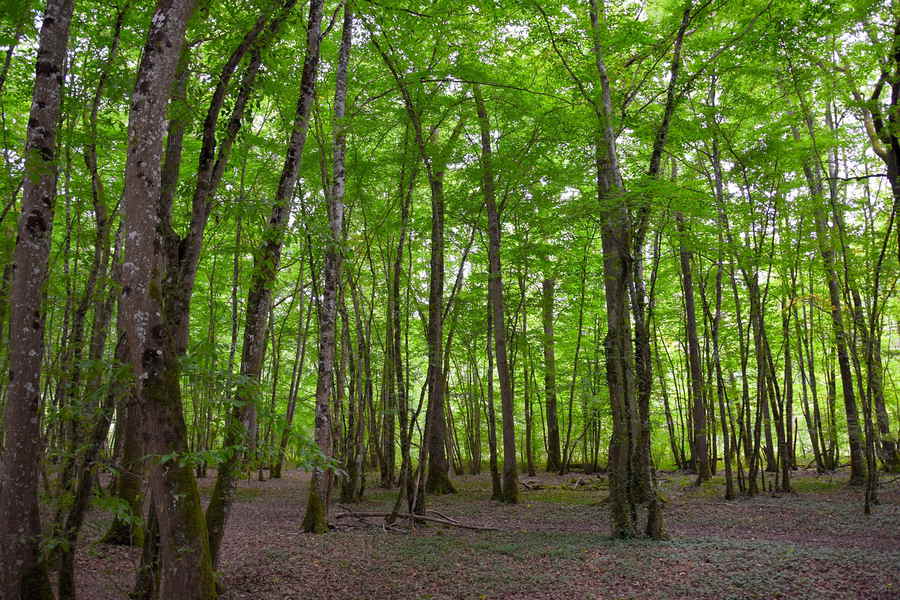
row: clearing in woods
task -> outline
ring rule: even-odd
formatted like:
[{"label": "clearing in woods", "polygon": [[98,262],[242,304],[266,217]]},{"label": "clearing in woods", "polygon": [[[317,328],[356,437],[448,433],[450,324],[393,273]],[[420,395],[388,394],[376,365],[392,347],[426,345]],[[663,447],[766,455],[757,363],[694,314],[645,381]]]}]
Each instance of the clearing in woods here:
[{"label": "clearing in woods", "polygon": [[[300,533],[309,475],[291,470],[282,480],[241,481],[221,556],[223,599],[441,599],[460,598],[579,599],[853,599],[894,600],[900,597],[900,482],[888,479],[880,492],[881,503],[868,518],[862,514],[860,491],[846,486],[846,475],[819,475],[801,470],[792,481],[797,493],[723,502],[720,476],[699,488],[692,486],[692,475],[661,473],[661,488],[667,499],[667,525],[671,541],[610,541],[604,476],[578,474],[525,476],[519,506],[490,502],[490,475],[455,477],[459,494],[427,498],[428,508],[465,524],[493,528],[497,531],[477,531],[437,524],[417,525],[412,532],[384,529],[383,519],[339,518],[332,533],[320,536]],[[95,510],[86,529],[87,542],[80,546],[77,566],[79,597],[100,600],[127,598],[141,550],[104,545],[96,541],[111,517]],[[365,502],[351,507],[335,506],[333,513],[389,511],[397,490],[367,489]],[[203,495],[208,497],[213,478],[200,480]]]}]

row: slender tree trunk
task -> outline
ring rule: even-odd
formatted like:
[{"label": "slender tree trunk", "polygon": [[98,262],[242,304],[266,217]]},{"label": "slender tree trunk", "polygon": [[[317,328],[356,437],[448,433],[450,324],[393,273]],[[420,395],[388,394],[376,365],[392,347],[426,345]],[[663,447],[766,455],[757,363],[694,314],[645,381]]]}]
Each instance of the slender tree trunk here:
[{"label": "slender tree trunk", "polygon": [[4,425],[5,440],[0,485],[0,541],[3,554],[0,563],[0,588],[3,598],[10,600],[40,600],[53,598],[48,577],[40,556],[41,528],[38,501],[38,475],[41,456],[40,425],[40,402],[41,366],[43,358],[44,303],[57,183],[57,134],[70,23],[73,10],[73,0],[48,0],[39,37],[32,103],[26,134],[23,198],[13,259],[13,276],[10,293],[9,375]]},{"label": "slender tree trunk", "polygon": [[557,394],[553,307],[555,296],[555,279],[548,277],[542,282],[542,299],[544,370],[544,380],[546,404],[547,436],[547,472],[558,472],[561,468],[560,443],[559,427],[557,417]]},{"label": "slender tree trunk", "polygon": [[833,332],[842,388],[849,440],[851,469],[850,481],[851,485],[861,485],[865,482],[866,474],[865,459],[863,449],[863,437],[854,390],[847,335],[844,323],[841,291],[835,264],[833,239],[827,223],[823,206],[824,190],[815,167],[804,164],[804,171],[814,199],[814,215],[817,241],[823,264],[831,309],[832,332]]},{"label": "slender tree trunk", "polygon": [[[273,286],[279,269],[283,239],[306,138],[309,111],[313,99],[319,52],[321,13],[321,0],[311,0],[307,32],[307,45],[300,85],[301,89],[285,160],[272,208],[263,236],[263,246],[255,259],[246,309],[241,365],[241,375],[248,383],[238,386],[233,414],[229,418],[225,434],[225,447],[235,448],[246,435],[252,433],[257,395],[266,344],[267,319]],[[206,512],[206,522],[209,529],[210,543],[214,562],[218,561],[219,549],[233,498],[239,453],[233,451],[220,466],[211,500]]]},{"label": "slender tree trunk", "polygon": [[707,440],[706,412],[705,390],[697,329],[692,267],[692,253],[686,242],[687,230],[681,213],[676,213],[676,220],[679,236],[679,252],[686,318],[685,328],[688,346],[689,371],[693,403],[692,410],[693,431],[692,446],[693,463],[697,473],[697,485],[711,478]]},{"label": "slender tree trunk", "polygon": [[271,473],[271,478],[281,478],[282,470],[287,447],[290,437],[298,398],[306,360],[306,343],[308,338],[310,319],[314,309],[313,302],[310,302],[304,313],[303,301],[306,295],[301,292],[301,302],[299,310],[300,315],[297,326],[297,335],[295,341],[295,350],[294,363],[292,368],[291,383],[285,417],[285,424],[281,434],[276,460]]},{"label": "slender tree trunk", "polygon": [[[334,109],[334,126],[332,183],[327,193],[330,234],[325,259],[323,296],[320,305],[318,371],[316,395],[315,434],[318,447],[324,457],[330,458],[332,454],[331,419],[329,412],[329,402],[332,390],[334,353],[336,344],[335,333],[336,306],[341,287],[341,273],[344,209],[345,170],[344,161],[346,141],[346,134],[344,121],[347,89],[347,73],[352,41],[353,16],[349,3],[345,3],[341,42],[338,61]],[[327,520],[333,474],[330,469],[317,467],[313,472],[306,511],[302,526],[305,532],[323,533],[328,530]],[[343,350],[346,354],[352,350],[346,346]],[[345,328],[349,326],[345,318]]]},{"label": "slender tree trunk", "polygon": [[[121,377],[120,373],[113,372],[111,376],[113,380],[105,395],[97,418],[86,441],[87,448],[82,459],[82,463],[74,490],[73,500],[66,515],[62,530],[66,543],[60,555],[60,562],[58,574],[58,600],[72,600],[76,599],[75,576],[75,556],[78,536],[90,502],[93,483],[95,478],[94,467],[102,446],[108,434],[116,399],[128,385]],[[123,364],[127,362],[127,350],[124,335],[120,335],[116,350],[116,360]]]},{"label": "slender tree trunk", "polygon": [[518,484],[513,405],[513,394],[506,348],[506,332],[500,252],[500,222],[494,195],[494,180],[490,142],[490,129],[488,118],[480,91],[480,87],[476,84],[473,88],[481,134],[482,156],[482,184],[488,216],[489,249],[489,299],[492,311],[497,368],[501,391],[501,402],[503,422],[503,439],[504,455],[502,501],[508,503],[517,503]]},{"label": "slender tree trunk", "polygon": [[[721,251],[716,268],[716,280],[715,284],[716,298],[716,306],[712,329],[712,337],[717,395],[718,399],[724,449],[724,466],[726,487],[725,500],[732,500],[735,496],[734,484],[732,470],[733,466],[732,447],[732,441],[729,431],[729,422],[728,413],[726,409],[727,399],[725,383],[722,372],[719,339],[719,330],[721,322],[722,284],[722,274],[723,268]],[[720,246],[724,244],[720,236]]]},{"label": "slender tree trunk", "polygon": [[372,41],[399,87],[407,114],[414,129],[416,143],[428,177],[431,199],[431,237],[429,291],[427,328],[428,352],[428,369],[427,373],[428,407],[426,415],[425,443],[427,447],[428,468],[425,488],[427,492],[435,494],[454,493],[455,489],[449,477],[449,465],[446,454],[446,425],[444,417],[443,329],[444,255],[444,176],[446,169],[446,151],[451,148],[462,131],[464,119],[460,120],[450,136],[444,147],[431,152],[428,144],[437,142],[438,132],[437,128],[427,134],[423,127],[421,117],[416,108],[404,75],[399,70],[395,61],[385,50],[372,30]]},{"label": "slender tree trunk", "polygon": [[786,303],[782,305],[782,337],[784,349],[784,364],[783,368],[784,384],[784,394],[781,409],[780,419],[784,439],[780,458],[782,471],[781,492],[791,492],[790,479],[790,473],[794,466],[795,458],[793,447],[793,368],[790,338],[790,312]]},{"label": "slender tree trunk", "polygon": [[533,439],[534,431],[533,420],[534,422],[533,405],[532,397],[533,391],[532,380],[534,368],[533,359],[527,339],[526,334],[526,326],[527,320],[523,314],[523,326],[521,346],[523,369],[524,404],[525,408],[525,424],[526,428],[524,441],[525,449],[525,460],[529,478],[536,476]]}]

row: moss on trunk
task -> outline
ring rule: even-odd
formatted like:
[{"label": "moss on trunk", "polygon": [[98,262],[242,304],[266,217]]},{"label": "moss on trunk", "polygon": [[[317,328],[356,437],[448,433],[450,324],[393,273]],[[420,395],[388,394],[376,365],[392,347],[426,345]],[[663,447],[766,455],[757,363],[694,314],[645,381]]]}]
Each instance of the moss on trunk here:
[{"label": "moss on trunk", "polygon": [[327,515],[326,507],[320,496],[317,483],[315,481],[311,484],[306,511],[302,524],[302,528],[304,532],[309,533],[322,534],[328,532]]}]

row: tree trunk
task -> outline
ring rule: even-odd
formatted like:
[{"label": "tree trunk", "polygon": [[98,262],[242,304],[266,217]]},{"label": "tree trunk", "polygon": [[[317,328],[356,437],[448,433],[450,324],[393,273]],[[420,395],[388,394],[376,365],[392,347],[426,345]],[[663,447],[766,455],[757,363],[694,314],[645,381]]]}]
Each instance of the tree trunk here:
[{"label": "tree trunk", "polygon": [[[603,253],[605,299],[607,311],[606,365],[613,424],[609,458],[610,488],[609,502],[613,538],[626,538],[636,535],[635,513],[635,494],[643,479],[651,474],[638,472],[650,460],[642,460],[638,453],[650,451],[641,444],[641,424],[634,380],[634,355],[630,324],[628,295],[632,274],[631,243],[632,225],[616,154],[616,141],[612,122],[614,113],[609,79],[602,50],[600,16],[596,0],[590,0],[591,32],[594,60],[600,82],[600,96],[594,103],[598,124],[595,152],[596,185],[599,207]],[[650,480],[646,533],[654,539],[665,537],[660,501]]]},{"label": "tree trunk", "polygon": [[[334,129],[332,185],[326,191],[330,232],[325,258],[323,293],[319,309],[319,344],[315,422],[315,438],[320,451],[325,458],[332,457],[331,418],[329,406],[332,389],[336,335],[336,313],[338,297],[341,290],[341,270],[343,235],[345,170],[344,161],[346,138],[344,120],[347,89],[347,72],[352,40],[353,16],[349,4],[345,2],[342,35],[337,69],[333,125]],[[327,520],[333,474],[329,468],[316,467],[313,472],[306,511],[302,525],[304,532],[324,533],[328,526]],[[348,353],[352,350],[345,344],[343,353]],[[345,328],[350,326],[345,317]],[[318,10],[321,19],[321,5]]]},{"label": "tree trunk", "polygon": [[486,399],[488,418],[489,465],[491,474],[492,488],[491,500],[502,501],[502,483],[499,468],[494,400],[494,353],[493,334],[494,330],[493,323],[493,309],[488,298],[487,309],[486,343],[487,365],[487,395]]},{"label": "tree trunk", "polygon": [[480,91],[480,87],[476,84],[473,88],[481,135],[482,184],[488,217],[489,249],[489,298],[492,311],[497,368],[500,385],[503,426],[504,465],[503,470],[502,502],[517,503],[518,487],[517,464],[513,408],[513,394],[506,348],[506,332],[500,252],[500,222],[494,195],[494,180],[490,142],[490,129],[488,118]]},{"label": "tree trunk", "polygon": [[544,378],[546,402],[547,437],[547,472],[558,472],[561,468],[560,441],[559,426],[557,416],[557,395],[554,326],[554,313],[553,308],[555,293],[555,279],[548,277],[542,282],[542,310],[543,326]]},{"label": "tree trunk", "polygon": [[687,234],[683,215],[677,212],[675,217],[679,236],[679,253],[686,319],[685,328],[688,346],[689,371],[693,403],[692,408],[693,433],[692,444],[693,463],[697,474],[697,485],[711,478],[707,440],[705,388],[703,378],[697,329],[692,268],[692,252],[688,247],[685,238]]},{"label": "tree trunk", "polygon": [[40,403],[41,366],[43,357],[44,305],[57,181],[57,125],[59,117],[69,31],[73,8],[73,0],[48,0],[39,37],[31,110],[26,135],[23,199],[13,260],[13,276],[10,295],[9,375],[4,425],[5,439],[0,490],[0,539],[4,559],[0,563],[0,588],[3,598],[10,600],[52,599],[52,591],[40,553],[41,529],[38,500],[38,471],[41,458]]},{"label": "tree trunk", "polygon": [[285,417],[285,423],[280,438],[277,456],[271,472],[271,478],[281,478],[283,465],[288,442],[290,438],[295,411],[306,360],[306,343],[308,338],[310,318],[314,309],[312,301],[304,311],[303,301],[306,297],[302,292],[295,344],[295,353],[291,379],[291,383]]},{"label": "tree trunk", "polygon": [[866,478],[865,458],[863,452],[863,437],[854,390],[847,336],[844,324],[840,284],[835,266],[834,243],[823,208],[824,192],[819,174],[814,166],[805,163],[804,171],[813,197],[816,238],[823,264],[829,296],[832,327],[840,375],[849,439],[851,470],[850,479],[851,485],[862,485]]},{"label": "tree trunk", "polygon": [[129,148],[125,179],[124,208],[125,254],[122,303],[133,369],[141,382],[145,451],[163,458],[151,467],[151,485],[159,522],[160,540],[160,596],[200,600],[215,597],[216,593],[206,531],[196,481],[190,467],[177,458],[187,449],[179,382],[176,331],[169,326],[174,308],[163,304],[163,280],[165,269],[160,233],[161,199],[160,162],[165,113],[184,39],[185,28],[193,10],[192,0],[161,0],[153,17],[138,73],[129,120]]}]

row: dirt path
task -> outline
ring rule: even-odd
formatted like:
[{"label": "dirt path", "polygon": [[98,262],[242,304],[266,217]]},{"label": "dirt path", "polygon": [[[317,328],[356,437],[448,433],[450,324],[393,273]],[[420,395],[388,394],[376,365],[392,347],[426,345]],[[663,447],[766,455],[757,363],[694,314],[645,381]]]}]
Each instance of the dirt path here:
[{"label": "dirt path", "polygon": [[[468,523],[499,528],[496,532],[469,531],[441,526],[418,527],[412,535],[384,531],[376,519],[369,525],[346,519],[336,531],[320,537],[298,532],[306,495],[306,475],[291,471],[284,480],[241,482],[222,550],[223,599],[394,599],[398,598],[645,599],[900,599],[900,486],[895,482],[881,492],[882,503],[869,518],[861,513],[859,491],[846,489],[842,480],[805,473],[795,480],[800,494],[723,502],[717,481],[698,489],[691,487],[687,476],[667,475],[662,488],[668,500],[667,523],[672,542],[610,542],[606,510],[601,504],[607,493],[602,478],[541,475],[534,481],[544,489],[523,492],[516,507],[489,502],[490,482],[485,476],[456,478],[461,493],[429,500],[429,507]],[[87,530],[87,540],[78,556],[79,598],[94,600],[127,598],[139,552],[95,543],[107,516],[94,512]],[[359,511],[385,510],[394,493],[372,488]],[[213,480],[200,482],[206,493]]]}]

